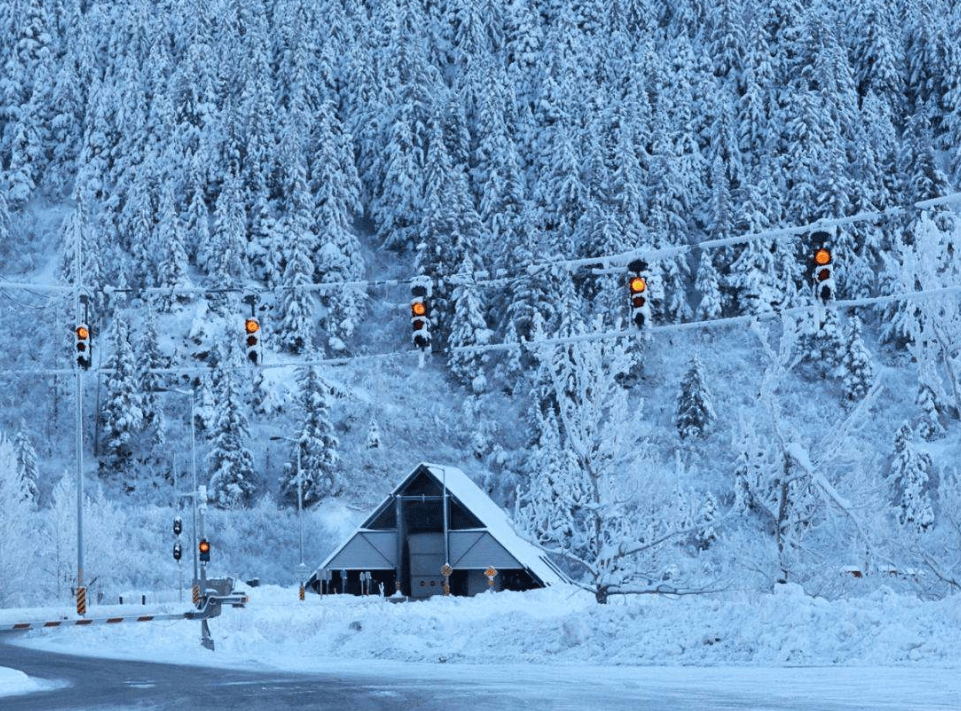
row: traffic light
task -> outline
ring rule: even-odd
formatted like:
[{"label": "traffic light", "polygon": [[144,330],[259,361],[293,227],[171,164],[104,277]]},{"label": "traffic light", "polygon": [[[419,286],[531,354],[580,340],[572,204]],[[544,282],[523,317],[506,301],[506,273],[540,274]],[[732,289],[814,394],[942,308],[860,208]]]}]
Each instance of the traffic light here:
[{"label": "traffic light", "polygon": [[173,557],[175,561],[180,561],[182,557],[182,547],[180,543],[176,542],[173,547]]},{"label": "traffic light", "polygon": [[78,324],[75,329],[77,357],[77,364],[84,369],[89,369],[92,363],[91,356],[90,329],[86,324]]},{"label": "traffic light", "polygon": [[180,536],[182,532],[182,520],[179,516],[174,518],[173,523],[173,531],[175,536]]},{"label": "traffic light", "polygon": [[430,308],[427,300],[431,294],[431,282],[429,278],[420,278],[412,283],[411,290],[411,320],[414,345],[425,351],[431,345],[430,324]]},{"label": "traffic light", "polygon": [[210,545],[206,538],[202,538],[198,545],[200,557],[199,558],[200,561],[205,563],[210,561]]},{"label": "traffic light", "polygon": [[260,327],[259,320],[254,317],[248,317],[245,322],[246,343],[248,359],[255,365],[259,364],[261,359],[261,354],[259,342],[260,334]]},{"label": "traffic light", "polygon": [[650,321],[651,317],[647,276],[648,264],[642,260],[634,260],[628,266],[629,271],[628,282],[631,311],[631,319],[637,328],[644,328]]},{"label": "traffic light", "polygon": [[833,276],[833,260],[831,235],[823,230],[811,234],[811,240],[813,248],[814,276],[815,296],[825,304],[832,299],[835,291],[835,282]]}]

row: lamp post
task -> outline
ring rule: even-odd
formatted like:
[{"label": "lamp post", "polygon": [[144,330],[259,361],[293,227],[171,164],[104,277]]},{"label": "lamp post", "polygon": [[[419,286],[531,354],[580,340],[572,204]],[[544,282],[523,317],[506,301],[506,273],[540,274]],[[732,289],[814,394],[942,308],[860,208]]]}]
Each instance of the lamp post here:
[{"label": "lamp post", "polygon": [[301,458],[301,450],[300,441],[296,438],[281,436],[273,436],[268,439],[275,441],[285,440],[296,444],[297,464],[297,493],[300,561],[297,567],[301,585],[303,585],[306,566],[304,559],[304,541],[303,518],[303,474]]}]

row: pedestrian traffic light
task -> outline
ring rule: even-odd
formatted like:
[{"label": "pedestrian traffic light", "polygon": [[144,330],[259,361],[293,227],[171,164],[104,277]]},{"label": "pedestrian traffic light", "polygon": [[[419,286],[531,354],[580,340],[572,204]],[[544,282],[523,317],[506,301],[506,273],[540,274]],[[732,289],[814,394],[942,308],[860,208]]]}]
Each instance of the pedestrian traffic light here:
[{"label": "pedestrian traffic light", "polygon": [[180,543],[176,542],[173,547],[173,557],[175,561],[180,561],[182,557],[182,547]]},{"label": "pedestrian traffic light", "polygon": [[92,363],[91,356],[90,329],[86,324],[78,324],[75,329],[76,340],[77,362],[78,366],[84,369],[89,369]]},{"label": "pedestrian traffic light", "polygon": [[835,282],[833,276],[833,259],[831,234],[825,231],[819,231],[811,234],[811,240],[813,251],[814,273],[814,285],[816,297],[825,304],[833,298],[835,288]]},{"label": "pedestrian traffic light", "polygon": [[261,359],[261,354],[259,341],[260,335],[260,327],[259,320],[254,317],[248,317],[245,322],[246,343],[248,359],[255,365],[259,364]]},{"label": "pedestrian traffic light", "polygon": [[411,320],[414,345],[425,351],[431,345],[430,324],[430,308],[428,302],[431,292],[431,282],[429,278],[419,278],[412,283],[411,290]]},{"label": "pedestrian traffic light", "polygon": [[210,561],[210,545],[206,538],[202,538],[199,544],[200,561],[205,563]]},{"label": "pedestrian traffic light", "polygon": [[175,517],[173,521],[173,531],[175,536],[180,536],[182,532],[182,519],[179,517]]},{"label": "pedestrian traffic light", "polygon": [[631,311],[631,319],[637,328],[642,328],[650,322],[651,315],[649,299],[647,274],[648,264],[642,260],[634,260],[628,266],[628,282]]}]

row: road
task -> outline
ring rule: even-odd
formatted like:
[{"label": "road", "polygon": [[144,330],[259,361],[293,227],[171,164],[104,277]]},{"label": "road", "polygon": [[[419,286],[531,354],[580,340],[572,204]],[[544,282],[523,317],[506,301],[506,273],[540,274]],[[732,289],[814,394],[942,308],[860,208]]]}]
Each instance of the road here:
[{"label": "road", "polygon": [[396,665],[385,662],[353,663],[348,673],[296,674],[196,667],[62,655],[0,643],[0,666],[18,669],[34,677],[62,682],[61,688],[24,696],[1,698],[3,711],[84,711],[89,710],[190,711],[279,711],[288,709],[346,711],[449,711],[463,708],[472,711],[583,711],[584,707],[608,711],[703,711],[747,709],[754,711],[953,711],[961,708],[957,669],[880,668],[823,668],[767,669],[739,668],[593,668],[526,665],[481,667],[450,665]]}]

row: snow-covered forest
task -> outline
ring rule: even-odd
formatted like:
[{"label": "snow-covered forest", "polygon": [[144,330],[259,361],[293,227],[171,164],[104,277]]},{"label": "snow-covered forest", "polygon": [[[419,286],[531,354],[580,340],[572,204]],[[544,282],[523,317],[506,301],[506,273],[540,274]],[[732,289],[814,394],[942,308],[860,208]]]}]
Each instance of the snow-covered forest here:
[{"label": "snow-covered forest", "polygon": [[[0,322],[0,605],[68,594],[74,572],[74,327],[81,318],[90,326],[94,368],[84,373],[83,434],[89,512],[88,567],[105,591],[176,582],[168,525],[190,480],[192,423],[197,431],[197,471],[216,505],[209,524],[217,563],[232,572],[290,582],[298,447],[304,473],[311,566],[416,462],[435,460],[463,468],[598,599],[637,591],[766,590],[784,580],[821,595],[864,594],[884,584],[934,597],[961,590],[961,300],[961,223],[955,203],[913,207],[961,188],[961,5],[951,0],[444,0],[9,0],[0,5]],[[885,215],[841,224],[832,236],[833,293],[825,306],[815,295],[811,241],[804,230],[702,247],[703,243],[868,212]],[[626,259],[607,259],[635,249],[647,254],[651,329],[638,332],[630,318]],[[411,350],[410,279],[429,276],[431,345],[423,369]],[[262,325],[261,366],[248,363],[243,324],[252,309]],[[72,284],[89,297],[78,315]]]}]

